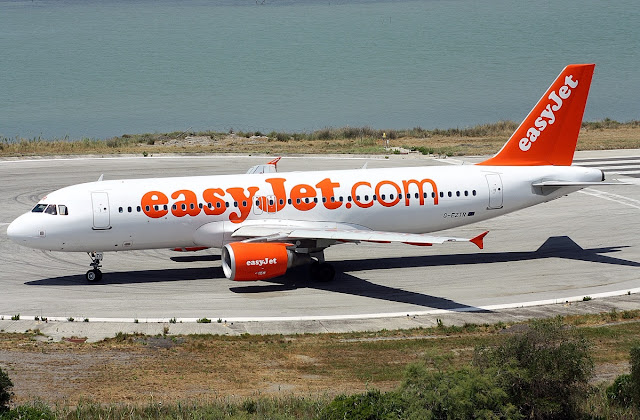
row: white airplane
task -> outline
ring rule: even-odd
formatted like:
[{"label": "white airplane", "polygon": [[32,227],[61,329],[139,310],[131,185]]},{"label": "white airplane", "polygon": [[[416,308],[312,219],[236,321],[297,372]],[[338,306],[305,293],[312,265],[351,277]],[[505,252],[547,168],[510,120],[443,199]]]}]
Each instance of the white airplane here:
[{"label": "white airplane", "polygon": [[238,281],[270,279],[284,274],[292,266],[308,263],[312,279],[327,281],[334,277],[335,271],[324,259],[324,250],[331,245],[347,242],[397,242],[425,246],[450,242],[470,242],[482,249],[485,231],[472,239],[424,234],[481,221],[552,200],[591,185],[605,185],[603,172],[597,169],[571,166],[595,64],[567,65],[500,151],[480,164],[459,166],[276,173],[277,160],[251,168],[247,174],[237,175],[136,179],[89,182],[60,189],[43,198],[32,210],[18,217],[7,229],[8,236],[18,244],[44,250],[68,252],[87,252],[92,260],[86,276],[88,281],[100,281],[103,252],[165,248],[181,251],[193,251],[214,247],[222,249],[222,268],[227,279]]}]

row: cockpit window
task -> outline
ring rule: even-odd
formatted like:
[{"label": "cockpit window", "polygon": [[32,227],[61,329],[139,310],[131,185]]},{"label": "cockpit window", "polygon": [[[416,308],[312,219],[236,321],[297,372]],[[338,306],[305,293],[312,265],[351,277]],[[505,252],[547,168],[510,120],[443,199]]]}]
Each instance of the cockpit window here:
[{"label": "cockpit window", "polygon": [[63,215],[68,215],[68,209],[66,205],[58,205],[58,214]]},{"label": "cockpit window", "polygon": [[57,215],[57,211],[56,206],[57,205],[53,204],[51,205],[50,205],[46,208],[45,213],[48,214]]},{"label": "cockpit window", "polygon": [[32,212],[39,213],[40,213],[44,212],[48,205],[46,204],[37,204],[32,210]]}]

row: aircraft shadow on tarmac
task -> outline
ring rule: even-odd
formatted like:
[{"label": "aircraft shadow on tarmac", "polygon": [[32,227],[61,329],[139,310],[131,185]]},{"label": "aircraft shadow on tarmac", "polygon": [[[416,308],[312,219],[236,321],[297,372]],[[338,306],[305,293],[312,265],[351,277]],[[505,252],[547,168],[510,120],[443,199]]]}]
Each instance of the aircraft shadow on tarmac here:
[{"label": "aircraft shadow on tarmac", "polygon": [[[567,236],[549,238],[535,251],[416,256],[389,258],[365,259],[332,262],[338,274],[335,281],[325,283],[308,281],[305,267],[298,267],[291,270],[283,277],[244,286],[235,286],[228,288],[231,292],[241,294],[265,293],[308,288],[354,295],[439,309],[480,310],[448,299],[404,290],[388,286],[373,283],[347,273],[351,271],[359,271],[402,268],[466,265],[524,261],[551,258],[560,258],[632,267],[640,267],[640,263],[604,255],[617,252],[629,246],[621,246],[583,249]],[[229,284],[228,280],[224,279],[221,267],[206,267],[204,268],[184,268],[106,273],[102,281],[94,285],[135,284],[211,279]],[[31,281],[24,284],[38,286],[74,286],[87,284],[84,275],[80,274]],[[221,257],[214,255],[195,255],[171,258],[174,262],[215,261]]]}]

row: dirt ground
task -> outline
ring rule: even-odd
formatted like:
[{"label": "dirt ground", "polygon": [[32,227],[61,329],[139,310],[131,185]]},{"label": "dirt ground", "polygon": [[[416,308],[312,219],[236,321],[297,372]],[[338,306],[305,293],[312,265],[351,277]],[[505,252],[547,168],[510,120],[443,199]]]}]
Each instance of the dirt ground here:
[{"label": "dirt ground", "polygon": [[[0,334],[0,368],[7,372],[14,384],[15,402],[19,404],[37,399],[54,404],[76,405],[80,400],[104,403],[134,403],[165,402],[270,396],[332,397],[342,393],[351,394],[371,389],[390,390],[400,385],[406,364],[422,360],[443,360],[454,365],[467,364],[471,359],[476,345],[492,345],[504,337],[504,332],[486,326],[478,331],[457,334],[434,334],[427,330],[376,333],[279,336],[157,336],[153,337],[122,335],[97,343],[86,343],[81,339],[69,339],[62,342],[49,342],[42,336],[35,334]],[[612,382],[618,375],[629,372],[627,349],[616,356],[613,349],[621,349],[620,338],[597,339],[593,383]],[[640,321],[629,325],[630,331],[640,328]]]}]

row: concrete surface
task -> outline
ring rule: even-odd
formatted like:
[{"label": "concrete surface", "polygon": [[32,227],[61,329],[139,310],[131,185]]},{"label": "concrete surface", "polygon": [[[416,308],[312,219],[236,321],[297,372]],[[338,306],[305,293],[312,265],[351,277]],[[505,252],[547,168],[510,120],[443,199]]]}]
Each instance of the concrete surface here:
[{"label": "concrete surface", "polygon": [[[340,245],[329,248],[325,254],[340,274],[334,283],[311,283],[306,278],[306,269],[295,269],[283,278],[250,284],[234,284],[223,277],[217,250],[186,254],[160,250],[107,253],[103,264],[104,280],[98,284],[86,284],[84,274],[90,261],[85,254],[44,252],[20,247],[7,239],[5,226],[50,191],[72,184],[98,179],[104,172],[105,179],[202,174],[242,173],[251,166],[269,160],[264,157],[221,156],[34,159],[9,159],[0,161],[0,318],[0,331],[23,331],[36,328],[52,338],[80,336],[96,340],[122,332],[162,333],[166,325],[172,333],[286,333],[388,329],[435,325],[437,318],[449,323],[511,321],[555,313],[592,312],[640,308],[640,270],[640,186],[640,150],[577,153],[575,162],[625,174],[617,177],[637,185],[590,188],[555,201],[491,220],[453,230],[452,235],[469,237],[489,229],[483,252],[467,244],[451,244],[427,248],[384,244]],[[437,159],[411,154],[385,157],[284,157],[279,164],[279,171],[344,168],[410,166],[460,164],[461,159]],[[566,300],[579,301],[585,296],[595,297],[592,301],[567,304]],[[213,321],[210,325],[193,322],[203,316]],[[35,317],[46,317],[49,322],[35,321]],[[480,159],[472,157],[463,159],[471,163]],[[21,321],[9,320],[18,313]]]}]

